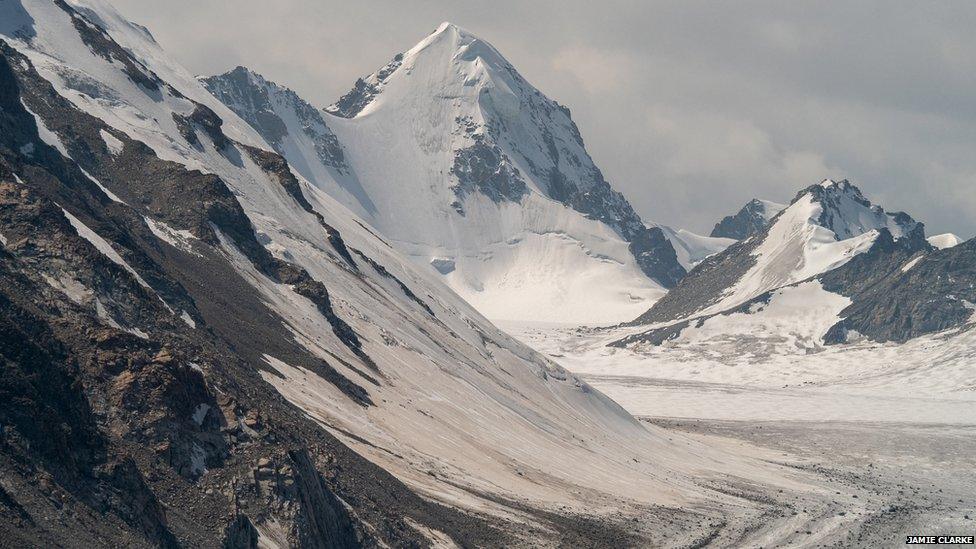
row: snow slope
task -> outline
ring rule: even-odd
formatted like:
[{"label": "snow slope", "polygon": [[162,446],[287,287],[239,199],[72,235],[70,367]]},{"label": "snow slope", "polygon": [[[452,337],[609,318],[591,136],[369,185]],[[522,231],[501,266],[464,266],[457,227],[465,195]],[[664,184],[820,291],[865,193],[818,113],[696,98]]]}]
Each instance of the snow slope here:
[{"label": "snow slope", "polygon": [[331,108],[324,121],[339,140],[346,169],[316,169],[313,145],[305,136],[307,102],[297,107],[290,91],[251,73],[247,87],[231,73],[207,79],[208,87],[246,118],[259,118],[240,98],[253,93],[227,91],[249,87],[270,96],[269,107],[288,130],[278,148],[310,181],[364,218],[376,231],[414,261],[439,273],[447,284],[488,317],[590,323],[621,321],[647,308],[685,273],[660,230],[646,228],[623,197],[610,188],[588,155],[568,111],[533,88],[490,44],[447,22],[421,42],[363,81]]},{"label": "snow slope", "polygon": [[735,239],[728,238],[699,235],[685,229],[675,229],[668,226],[651,224],[660,228],[671,243],[675,250],[679,262],[686,270],[690,271],[708,257],[724,250],[735,242]]},{"label": "snow slope", "polygon": [[951,248],[963,242],[963,239],[952,233],[945,233],[931,236],[927,239],[930,244],[936,248],[941,249]]}]

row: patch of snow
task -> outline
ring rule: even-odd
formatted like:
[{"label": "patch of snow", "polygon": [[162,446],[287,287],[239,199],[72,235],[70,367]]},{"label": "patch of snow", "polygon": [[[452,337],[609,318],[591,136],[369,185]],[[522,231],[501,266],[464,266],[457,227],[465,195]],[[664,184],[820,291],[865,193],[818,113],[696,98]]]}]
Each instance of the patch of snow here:
[{"label": "patch of snow", "polygon": [[99,187],[100,190],[113,201],[119,203],[125,203],[121,199],[85,170],[79,167],[85,176]]},{"label": "patch of snow", "polygon": [[[43,142],[59,151],[65,158],[71,158],[66,147],[57,135],[47,127],[42,118],[32,111],[21,99],[21,104],[26,111],[34,117],[36,124],[39,137]],[[32,147],[31,152],[34,152]]]},{"label": "patch of snow", "polygon": [[192,317],[188,313],[187,311],[183,310],[181,313],[180,318],[190,327],[196,329],[196,324]]},{"label": "patch of snow", "polygon": [[208,412],[211,408],[209,404],[203,403],[199,403],[195,408],[191,416],[191,418],[197,426],[202,426],[204,420]]},{"label": "patch of snow", "polygon": [[45,274],[41,274],[48,284],[65,294],[70,300],[79,305],[85,304],[89,302],[94,294],[94,292],[76,280],[68,276],[63,276],[57,279]]},{"label": "patch of snow", "polygon": [[943,233],[945,234],[934,235],[927,238],[928,242],[934,247],[938,249],[944,249],[953,247],[963,242],[963,239],[952,233]]},{"label": "patch of snow", "polygon": [[105,143],[107,148],[112,155],[116,156],[121,153],[124,147],[124,143],[103,128],[99,133]]},{"label": "patch of snow", "polygon": [[920,256],[914,259],[913,259],[904,265],[901,269],[901,273],[906,273],[924,259],[924,256]]},{"label": "patch of snow", "polygon": [[206,453],[198,444],[194,443],[192,449],[190,469],[193,476],[199,476],[207,472],[206,463]]},{"label": "patch of snow", "polygon": [[270,517],[254,526],[258,533],[257,547],[260,549],[286,549],[292,546],[288,540],[288,533],[289,529],[284,527],[274,517]]},{"label": "patch of snow", "polygon": [[199,256],[201,255],[193,249],[193,241],[198,240],[189,230],[177,230],[162,222],[146,216],[144,219],[151,232],[159,239],[184,252]]}]

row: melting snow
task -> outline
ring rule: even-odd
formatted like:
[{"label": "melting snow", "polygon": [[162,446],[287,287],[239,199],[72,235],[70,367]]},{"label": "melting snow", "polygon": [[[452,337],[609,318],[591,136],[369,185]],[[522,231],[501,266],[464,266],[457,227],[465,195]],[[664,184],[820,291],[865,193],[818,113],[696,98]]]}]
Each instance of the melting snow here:
[{"label": "melting snow", "polygon": [[110,153],[116,156],[122,152],[124,145],[121,141],[106,130],[100,130],[100,135],[105,143]]}]

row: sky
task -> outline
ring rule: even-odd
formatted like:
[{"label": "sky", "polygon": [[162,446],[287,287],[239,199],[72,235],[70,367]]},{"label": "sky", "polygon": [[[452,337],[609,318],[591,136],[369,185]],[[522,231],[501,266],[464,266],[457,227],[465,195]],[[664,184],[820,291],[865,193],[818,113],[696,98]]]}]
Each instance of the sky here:
[{"label": "sky", "polygon": [[976,236],[976,21],[976,2],[910,2],[897,0],[756,2],[573,0],[418,0],[414,2],[305,0],[114,0],[114,4],[132,20],[147,26],[164,48],[193,72],[210,75],[242,64],[295,91],[322,108],[349,90],[356,79],[383,67],[396,53],[407,50],[444,21],[454,22],[494,45],[537,89],[570,108],[591,155],[613,187],[624,193],[644,219],[707,234],[720,218],[734,212],[753,197],[788,203],[798,190],[826,178],[848,178],[889,211],[904,210],[926,224],[929,235],[950,231],[966,238]]}]

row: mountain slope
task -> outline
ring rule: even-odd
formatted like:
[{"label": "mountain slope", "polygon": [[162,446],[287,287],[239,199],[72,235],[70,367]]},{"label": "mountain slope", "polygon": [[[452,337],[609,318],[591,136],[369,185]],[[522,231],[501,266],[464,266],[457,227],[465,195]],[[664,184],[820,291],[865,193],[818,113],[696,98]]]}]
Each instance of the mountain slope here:
[{"label": "mountain slope", "polygon": [[[425,39],[376,73],[357,82],[353,90],[328,109],[326,122],[341,142],[347,173],[311,174],[310,181],[365,218],[386,239],[418,263],[433,266],[453,289],[491,318],[580,322],[617,322],[646,308],[686,273],[661,229],[646,227],[623,196],[612,190],[585,150],[580,135],[567,110],[534,89],[490,44],[447,22]],[[265,92],[274,97],[290,96],[290,92],[253,75],[245,79],[231,73],[206,79],[207,85],[247,120],[255,118],[257,109],[235,98]],[[297,166],[307,157],[300,145],[285,144],[279,151]],[[280,120],[294,119],[292,101],[271,99]],[[300,140],[298,125],[291,124],[286,142]],[[227,91],[247,84],[248,90]]]},{"label": "mountain slope", "polygon": [[[7,373],[0,382],[0,534],[19,545],[138,546],[500,546],[558,543],[569,546],[691,544],[704,537],[731,542],[751,532],[777,539],[791,536],[796,522],[769,520],[769,508],[783,513],[798,502],[825,511],[830,507],[808,473],[729,453],[688,437],[642,424],[579,379],[499,331],[425,269],[418,269],[337,202],[303,179],[250,125],[220,103],[139,28],[100,0],[32,1],[0,3],[0,357]],[[761,484],[772,496],[760,503],[750,495]]]}]

